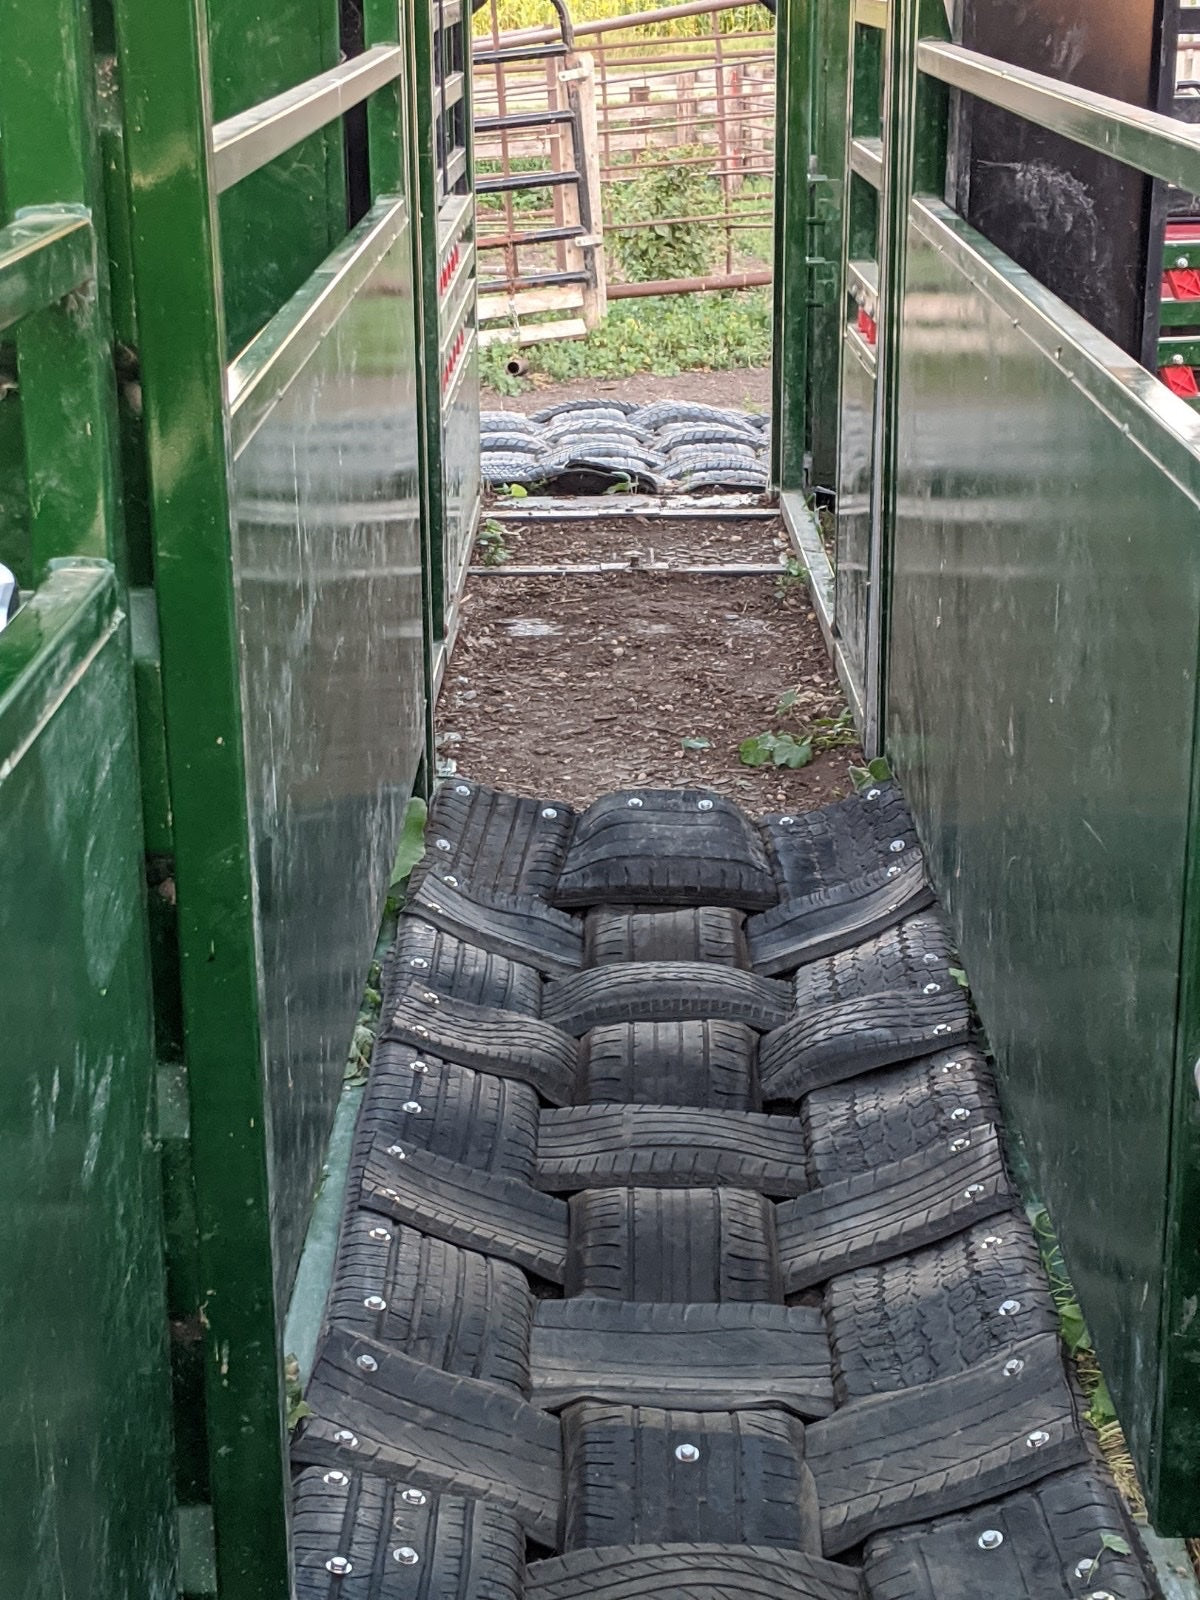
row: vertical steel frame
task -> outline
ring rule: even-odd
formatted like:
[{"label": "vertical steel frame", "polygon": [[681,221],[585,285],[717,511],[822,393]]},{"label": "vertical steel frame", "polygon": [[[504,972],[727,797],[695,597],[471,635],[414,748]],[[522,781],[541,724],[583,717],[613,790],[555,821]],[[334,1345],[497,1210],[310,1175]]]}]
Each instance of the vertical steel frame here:
[{"label": "vertical steel frame", "polygon": [[776,15],[776,185],[773,284],[773,332],[771,482],[780,494],[803,490],[807,455],[809,302],[808,255],[809,179],[812,148],[812,69],[814,45],[814,6],[807,0],[780,0]]}]

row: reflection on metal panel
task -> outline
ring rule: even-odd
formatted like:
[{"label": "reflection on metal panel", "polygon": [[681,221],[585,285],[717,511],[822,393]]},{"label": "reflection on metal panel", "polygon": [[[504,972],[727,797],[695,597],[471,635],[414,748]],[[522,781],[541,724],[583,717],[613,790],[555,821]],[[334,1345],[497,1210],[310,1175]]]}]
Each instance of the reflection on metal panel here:
[{"label": "reflection on metal panel", "polygon": [[259,954],[273,1174],[272,1199],[277,1285],[281,1303],[288,1290],[314,1193],[361,991],[364,956],[372,947],[394,849],[422,750],[424,717],[415,358],[409,233],[406,225],[379,268],[348,304],[238,457],[235,470],[235,558],[242,665],[247,773],[258,907]]},{"label": "reflection on metal panel", "polygon": [[459,379],[444,405],[444,516],[446,549],[445,566],[448,595],[452,600],[457,596],[466,577],[480,496],[480,452],[478,354],[475,336],[471,332]]},{"label": "reflection on metal panel", "polygon": [[857,335],[847,329],[843,337],[842,394],[838,476],[835,621],[844,661],[857,687],[860,703],[865,682],[868,582],[871,540],[871,482],[873,463],[873,419],[875,399],[874,360]]},{"label": "reflection on metal panel", "polygon": [[997,265],[984,246],[959,268],[948,245],[952,226],[918,222],[911,234],[909,287],[926,329],[940,297],[943,327],[972,335],[972,360],[928,337],[903,341],[889,680],[891,741],[1000,1066],[1002,1087],[1056,1226],[1138,1464],[1149,1475],[1171,1433],[1195,1424],[1160,1412],[1159,1385],[1168,1362],[1196,1361],[1195,1337],[1159,1343],[1169,1222],[1164,1203],[1173,1148],[1172,1089],[1200,594],[1196,498],[1181,486],[1195,461],[1179,451],[1184,471],[1170,478],[1115,418],[1125,375],[1111,375],[1068,313],[1048,355],[1022,328],[1034,318],[1024,273]]}]

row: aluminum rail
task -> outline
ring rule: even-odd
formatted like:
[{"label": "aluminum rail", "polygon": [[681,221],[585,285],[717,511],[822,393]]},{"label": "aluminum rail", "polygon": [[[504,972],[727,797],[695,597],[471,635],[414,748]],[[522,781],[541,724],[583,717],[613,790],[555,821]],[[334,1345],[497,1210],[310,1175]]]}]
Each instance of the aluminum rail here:
[{"label": "aluminum rail", "polygon": [[881,30],[887,30],[888,8],[886,0],[855,0],[854,9],[854,21],[858,24]]},{"label": "aluminum rail", "polygon": [[1118,99],[1068,85],[1039,73],[1007,65],[990,57],[955,45],[926,40],[917,44],[917,67],[925,74],[1140,171],[1189,192],[1200,192],[1200,128],[1158,113],[1140,109]]},{"label": "aluminum rail", "polygon": [[26,213],[0,231],[0,331],[28,317],[44,310],[95,275],[94,235],[89,218],[81,212],[56,208]]},{"label": "aluminum rail", "polygon": [[223,192],[402,75],[407,64],[404,50],[397,44],[381,44],[368,49],[336,67],[215,125],[212,131],[213,175],[217,193]]},{"label": "aluminum rail", "polygon": [[854,172],[877,190],[883,190],[883,144],[880,138],[857,137],[851,140],[850,151],[850,164]]}]

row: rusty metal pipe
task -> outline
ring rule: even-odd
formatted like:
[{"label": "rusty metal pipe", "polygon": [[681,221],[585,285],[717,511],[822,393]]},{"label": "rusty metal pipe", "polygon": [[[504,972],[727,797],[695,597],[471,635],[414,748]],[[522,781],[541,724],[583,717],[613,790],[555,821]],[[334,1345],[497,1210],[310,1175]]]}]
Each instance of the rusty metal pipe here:
[{"label": "rusty metal pipe", "polygon": [[773,276],[768,268],[750,271],[671,280],[664,280],[627,284],[608,284],[608,299],[652,297],[659,295],[742,289],[770,285]]}]

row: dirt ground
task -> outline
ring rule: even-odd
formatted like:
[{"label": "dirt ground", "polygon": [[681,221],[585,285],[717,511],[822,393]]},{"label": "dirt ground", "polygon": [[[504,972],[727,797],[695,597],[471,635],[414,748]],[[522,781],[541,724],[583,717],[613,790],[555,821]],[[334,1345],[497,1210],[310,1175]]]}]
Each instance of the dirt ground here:
[{"label": "dirt ground", "polygon": [[561,383],[544,382],[535,374],[530,387],[518,396],[502,396],[487,388],[482,391],[482,407],[487,410],[507,410],[529,413],[575,398],[623,398],[640,404],[659,399],[685,399],[709,405],[747,410],[760,413],[769,411],[771,398],[771,368],[765,367],[710,372],[698,371],[664,377],[642,374],[611,380],[587,378]]},{"label": "dirt ground", "polygon": [[[809,809],[852,791],[848,765],[862,761],[858,749],[840,748],[817,756],[806,769],[749,768],[738,761],[739,742],[769,729],[800,731],[800,723],[838,714],[845,705],[802,581],[780,584],[776,576],[732,577],[638,570],[594,575],[516,577],[501,570],[471,575],[462,607],[460,632],[439,701],[440,755],[464,774],[509,790],[584,805],[604,791],[634,785],[707,786],[734,797],[750,811]],[[779,560],[780,529],[773,521],[703,525],[689,549],[677,526],[669,535],[673,561]],[[513,559],[524,564],[603,558],[578,525],[525,530]],[[614,560],[639,543],[664,549],[665,523],[631,545],[628,531],[603,528],[604,546],[614,534],[620,541]],[[797,721],[778,723],[773,713],[781,693],[798,688]],[[707,739],[707,748],[687,749],[684,739]]]},{"label": "dirt ground", "polygon": [[[780,564],[783,560],[788,542],[777,517],[703,521],[652,515],[607,517],[601,512],[594,520],[551,523],[510,520],[495,503],[485,515],[502,528],[510,565],[525,567],[563,563],[618,563],[643,566],[666,563],[674,565]],[[486,576],[503,576],[503,567],[490,570]]]}]

